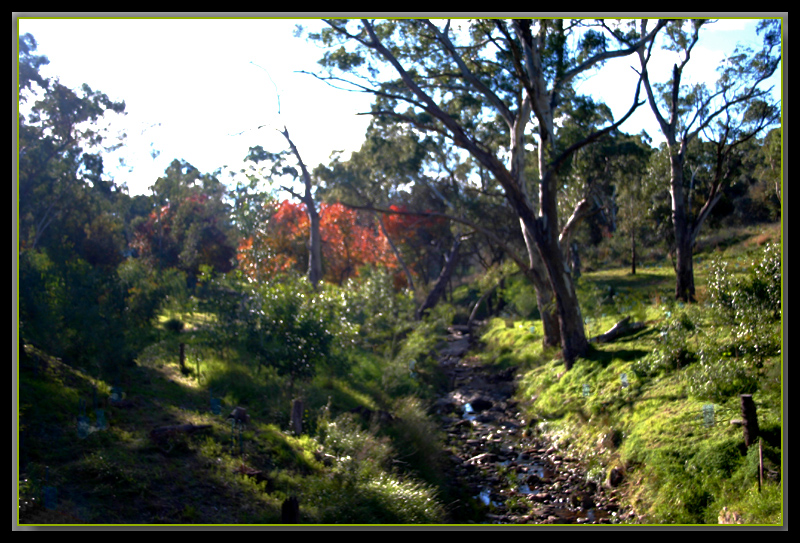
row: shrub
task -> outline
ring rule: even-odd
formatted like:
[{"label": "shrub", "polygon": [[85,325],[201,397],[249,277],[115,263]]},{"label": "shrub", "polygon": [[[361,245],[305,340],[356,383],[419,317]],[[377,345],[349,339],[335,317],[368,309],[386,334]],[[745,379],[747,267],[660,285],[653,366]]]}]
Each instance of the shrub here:
[{"label": "shrub", "polygon": [[394,288],[392,276],[385,270],[378,268],[365,268],[359,277],[351,279],[340,290],[341,318],[354,326],[352,339],[358,346],[371,350],[382,349],[388,346],[388,356],[393,356],[398,341],[408,331],[413,320],[415,307],[413,298],[406,292],[399,292]]},{"label": "shrub", "polygon": [[752,394],[758,390],[758,381],[754,363],[744,358],[737,358],[721,354],[715,351],[710,352],[702,351],[700,355],[700,362],[688,373],[689,389],[690,394],[698,398],[720,403],[731,396],[741,394]]},{"label": "shrub", "polygon": [[365,430],[347,413],[331,421],[323,417],[320,422],[320,438],[327,452],[337,457],[330,475],[307,480],[304,490],[318,506],[317,515],[320,523],[348,523],[371,524],[407,523],[411,524],[440,523],[444,521],[444,508],[436,499],[436,495],[432,487],[408,477],[401,476],[390,469],[394,452],[387,438],[379,438],[371,430]]},{"label": "shrub", "polygon": [[711,271],[708,283],[708,291],[710,302],[716,313],[723,322],[739,325],[749,325],[777,320],[781,313],[781,258],[780,247],[775,243],[769,243],[764,246],[763,252],[753,261],[747,264],[748,270],[744,277],[738,277],[734,274],[730,263],[716,260],[711,263]]},{"label": "shrub", "polygon": [[688,345],[689,340],[695,337],[699,330],[697,326],[688,314],[684,312],[668,319],[666,323],[661,327],[657,341],[657,348],[651,353],[634,363],[632,369],[637,376],[642,377],[652,376],[662,372],[666,372],[682,368],[694,363],[697,359],[697,355]]},{"label": "shrub", "polygon": [[733,337],[725,351],[735,356],[748,358],[759,368],[767,358],[780,354],[781,347],[780,328],[775,325],[781,314],[781,256],[778,244],[769,242],[753,261],[744,275],[733,275],[730,263],[718,261],[712,262],[708,288],[709,300],[717,323],[726,326],[733,325]]},{"label": "shrub", "polygon": [[228,279],[206,288],[216,302],[212,308],[217,315],[213,337],[226,346],[237,345],[251,356],[257,366],[273,366],[280,375],[291,377],[292,381],[310,379],[323,365],[341,370],[340,365],[347,361],[341,354],[352,332],[340,316],[340,302],[334,294],[314,291],[304,278],[286,275],[278,280],[262,285],[247,284]]}]

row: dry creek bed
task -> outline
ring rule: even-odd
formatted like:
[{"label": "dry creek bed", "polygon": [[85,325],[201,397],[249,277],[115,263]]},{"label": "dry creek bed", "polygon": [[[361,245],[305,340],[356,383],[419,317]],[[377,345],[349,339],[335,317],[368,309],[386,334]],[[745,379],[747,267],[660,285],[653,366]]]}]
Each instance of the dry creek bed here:
[{"label": "dry creek bed", "polygon": [[514,367],[503,370],[482,365],[476,357],[466,356],[472,340],[466,329],[451,327],[446,347],[439,351],[439,363],[449,380],[449,392],[438,399],[433,410],[440,418],[447,441],[446,446],[450,453],[450,475],[464,483],[473,497],[482,503],[486,512],[485,522],[499,524],[608,524],[622,522],[633,516],[619,505],[614,487],[589,481],[578,459],[566,456],[526,423],[513,400],[516,373]]}]

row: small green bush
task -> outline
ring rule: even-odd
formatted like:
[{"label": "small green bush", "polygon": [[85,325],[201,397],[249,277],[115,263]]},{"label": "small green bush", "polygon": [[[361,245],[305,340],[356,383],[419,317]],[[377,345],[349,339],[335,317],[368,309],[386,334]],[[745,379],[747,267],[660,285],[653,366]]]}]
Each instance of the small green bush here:
[{"label": "small green bush", "polygon": [[743,276],[736,275],[730,262],[718,260],[711,262],[708,284],[709,300],[719,319],[726,323],[751,326],[758,323],[775,321],[781,317],[781,256],[779,244],[774,243],[765,244],[763,251],[750,262],[743,262],[747,270]]},{"label": "small green bush", "polygon": [[700,356],[700,362],[688,372],[689,391],[692,396],[714,402],[721,403],[731,396],[741,394],[752,394],[758,390],[758,379],[754,363],[748,359],[725,356],[715,352],[708,353],[703,351]]},{"label": "small green bush", "polygon": [[344,349],[348,347],[353,332],[347,321],[341,317],[342,301],[335,292],[315,292],[305,278],[286,275],[264,285],[249,284],[231,279],[208,283],[206,290],[214,301],[206,308],[218,315],[213,328],[214,343],[220,347],[235,346],[248,354],[253,366],[267,366],[275,368],[280,375],[290,377],[292,381],[306,381],[324,367],[340,374],[346,372],[347,357],[343,356]]},{"label": "small green bush", "polygon": [[698,327],[687,313],[683,312],[669,318],[659,331],[659,336],[657,340],[657,348],[651,353],[635,362],[632,367],[634,373],[640,377],[648,377],[678,369],[683,368],[697,361],[698,355],[690,348],[689,343],[699,332]]},{"label": "small green bush", "polygon": [[392,469],[392,459],[396,456],[387,437],[378,437],[372,430],[366,430],[349,414],[343,414],[331,421],[323,417],[320,421],[320,438],[326,452],[337,458],[329,475],[308,479],[303,491],[308,494],[308,500],[317,504],[316,515],[320,523],[366,524],[422,524],[443,522],[445,517],[443,506],[437,500],[433,487],[407,476],[402,476]]}]

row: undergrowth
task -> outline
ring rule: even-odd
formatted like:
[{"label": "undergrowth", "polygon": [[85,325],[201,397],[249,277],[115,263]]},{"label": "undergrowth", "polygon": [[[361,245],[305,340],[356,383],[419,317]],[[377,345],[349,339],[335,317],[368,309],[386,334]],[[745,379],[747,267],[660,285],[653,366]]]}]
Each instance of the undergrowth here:
[{"label": "undergrowth", "polygon": [[[722,511],[735,511],[739,521],[749,524],[781,524],[781,463],[782,430],[781,363],[780,249],[775,243],[758,246],[736,246],[706,262],[699,303],[687,305],[666,302],[665,290],[670,286],[669,274],[664,274],[664,282],[653,281],[649,291],[633,286],[643,279],[629,276],[607,272],[587,273],[580,280],[587,326],[595,325],[590,336],[603,331],[626,315],[648,324],[645,329],[607,344],[597,344],[566,373],[561,362],[543,354],[526,333],[530,322],[491,321],[483,338],[487,345],[486,360],[523,366],[517,395],[531,417],[556,445],[581,457],[591,476],[610,485],[607,475],[612,468],[626,475],[619,489],[637,513],[635,522],[653,524],[716,524]],[[761,452],[765,462],[762,492],[758,491],[758,443],[745,448],[741,426],[729,422],[741,418],[740,399],[741,394],[751,394],[757,406]],[[730,262],[741,263],[735,274]]]},{"label": "undergrowth", "polygon": [[[317,300],[307,290],[292,292],[293,282],[246,293],[260,311],[243,310],[232,298],[228,307],[202,307],[202,319],[190,313],[163,319],[161,339],[140,353],[135,363],[112,375],[102,374],[103,366],[75,368],[26,345],[20,358],[19,512],[21,524],[281,524],[285,500],[297,498],[303,524],[442,524],[451,519],[450,504],[457,502],[441,469],[443,437],[426,407],[443,385],[434,353],[447,325],[464,316],[464,308],[442,304],[421,322],[410,317],[414,308],[407,297],[392,295],[387,277],[375,272],[360,284],[326,290]],[[531,293],[512,281],[503,294],[514,298],[501,315],[485,321],[476,356],[485,364],[517,369],[517,398],[524,414],[555,446],[581,459],[590,480],[608,486],[611,469],[625,475],[615,490],[637,514],[633,522],[653,524],[714,524],[722,511],[734,512],[747,524],[781,524],[783,451],[780,278],[780,253],[775,245],[758,242],[708,249],[696,267],[699,303],[685,306],[671,301],[674,271],[653,265],[632,276],[622,269],[585,273],[576,284],[588,338],[598,336],[626,317],[645,326],[592,349],[566,373],[557,348],[543,348],[541,323],[533,308]],[[729,421],[740,417],[739,394],[752,394],[758,410],[760,443],[744,448],[741,427]],[[309,330],[315,355],[304,361],[270,363],[272,357],[296,351]],[[158,442],[150,436],[151,429],[190,424],[203,428]],[[237,406],[246,408],[252,419],[240,429],[226,417]],[[302,400],[301,434],[294,433],[290,412],[293,400]],[[270,300],[285,313],[281,320],[263,312]],[[184,343],[186,370],[179,369],[179,343]],[[231,296],[239,287],[220,283],[219,291]],[[301,310],[302,319],[287,323],[292,308]],[[271,336],[268,342],[252,332],[251,325]],[[763,463],[763,482],[759,491],[759,456]],[[292,344],[280,344],[280,333],[292,338]]]}]

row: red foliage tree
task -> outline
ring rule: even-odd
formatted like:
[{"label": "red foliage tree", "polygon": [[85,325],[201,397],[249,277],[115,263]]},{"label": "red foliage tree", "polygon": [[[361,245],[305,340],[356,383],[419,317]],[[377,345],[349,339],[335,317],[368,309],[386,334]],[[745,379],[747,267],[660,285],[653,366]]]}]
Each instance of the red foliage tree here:
[{"label": "red foliage tree", "polygon": [[[404,206],[392,205],[388,208],[395,213],[383,213],[383,220],[386,233],[392,240],[415,279],[421,278],[426,281],[437,273],[439,269],[431,269],[432,263],[440,264],[440,260],[442,248],[437,246],[436,240],[449,239],[449,225],[445,219],[437,217],[429,217],[422,215],[414,215]],[[405,278],[398,274],[395,283],[401,286],[405,286]]]},{"label": "red foliage tree", "polygon": [[[370,264],[396,268],[396,262],[387,242],[377,229],[371,216],[348,208],[340,204],[323,204],[320,208],[324,280],[339,284],[357,275],[360,267]],[[303,273],[307,266],[308,251],[307,246],[309,223],[304,204],[285,201],[278,205],[264,229],[242,241],[239,246],[238,257],[240,269],[252,280],[267,281],[276,274],[290,270]]]}]

